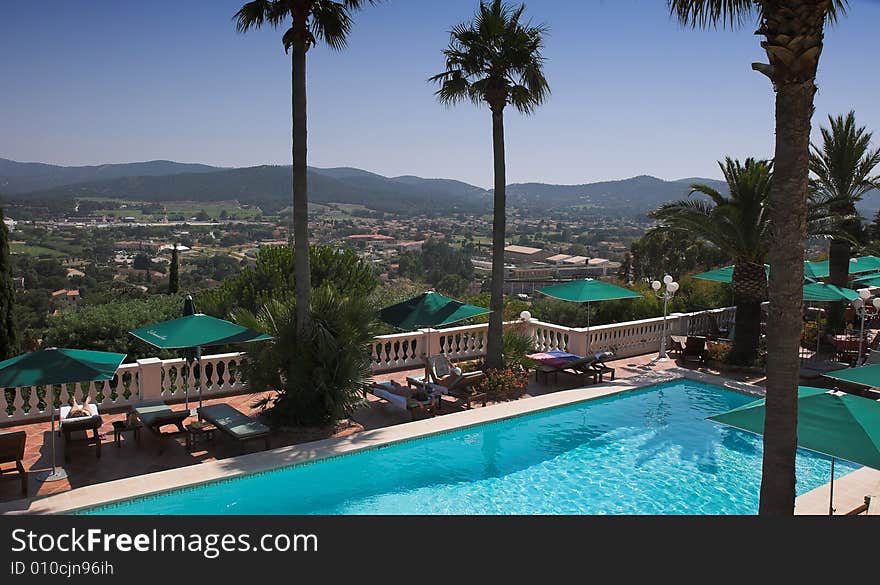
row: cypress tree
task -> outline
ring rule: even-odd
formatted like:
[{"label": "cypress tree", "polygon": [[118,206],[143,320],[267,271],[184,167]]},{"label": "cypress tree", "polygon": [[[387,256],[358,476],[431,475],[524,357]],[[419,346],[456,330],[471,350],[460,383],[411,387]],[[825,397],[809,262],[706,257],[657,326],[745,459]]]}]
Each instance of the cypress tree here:
[{"label": "cypress tree", "polygon": [[175,243],[172,251],[171,262],[169,270],[168,294],[174,294],[179,292],[179,258],[178,245]]},{"label": "cypress tree", "polygon": [[8,230],[5,224],[3,210],[0,208],[0,360],[4,360],[14,356],[18,350],[18,337],[14,314],[15,293],[11,273],[10,250],[8,234]]}]

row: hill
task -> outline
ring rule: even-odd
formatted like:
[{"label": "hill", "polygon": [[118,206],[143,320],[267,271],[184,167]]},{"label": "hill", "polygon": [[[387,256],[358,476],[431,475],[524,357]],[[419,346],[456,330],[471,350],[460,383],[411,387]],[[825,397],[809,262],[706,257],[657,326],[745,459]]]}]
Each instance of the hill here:
[{"label": "hill", "polygon": [[93,166],[63,166],[31,162],[21,162],[0,158],[0,191],[9,194],[17,194],[45,190],[65,185],[114,179],[122,177],[170,175],[184,173],[201,173],[217,171],[221,168],[198,164],[191,164],[162,160],[143,162],[99,165]]}]

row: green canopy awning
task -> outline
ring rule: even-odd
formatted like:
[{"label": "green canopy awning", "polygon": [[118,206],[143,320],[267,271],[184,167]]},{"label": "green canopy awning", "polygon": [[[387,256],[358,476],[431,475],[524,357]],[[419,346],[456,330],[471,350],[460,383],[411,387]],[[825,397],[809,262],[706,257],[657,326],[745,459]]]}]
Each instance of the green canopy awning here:
[{"label": "green canopy awning", "polygon": [[243,327],[234,323],[203,314],[194,314],[140,328],[129,332],[134,336],[156,347],[163,349],[177,349],[245,343],[272,339],[271,336]]},{"label": "green canopy awning", "polygon": [[[849,274],[857,274],[876,271],[880,270],[880,257],[870,256],[855,257],[850,259],[849,270]],[[830,275],[829,263],[827,260],[816,262],[805,262],[805,275],[815,278],[824,278]]]},{"label": "green canopy awning", "polygon": [[[798,390],[798,423],[797,427],[798,445],[806,449],[880,470],[880,402],[854,395],[815,387],[801,386]],[[709,417],[708,419],[754,433],[764,434],[765,399],[761,399],[724,413]]]},{"label": "green canopy awning", "polygon": [[50,348],[20,355],[0,362],[0,388],[26,387],[106,380],[112,379],[126,354],[97,351],[58,348]]},{"label": "green canopy awning", "polygon": [[823,374],[826,377],[865,386],[874,387],[880,387],[880,364],[874,364],[840,370]]},{"label": "green canopy awning", "polygon": [[[113,379],[126,354],[86,350],[59,348],[48,348],[17,356],[0,362],[0,388],[48,386],[106,380]],[[58,481],[68,477],[67,470],[56,468],[55,429],[55,401],[48,391],[45,400],[51,410],[51,429],[50,434],[52,471],[37,478],[41,481]]]},{"label": "green canopy awning", "polygon": [[859,293],[854,290],[820,282],[815,282],[804,285],[803,290],[803,300],[818,302],[851,301],[859,297]]},{"label": "green canopy awning", "polygon": [[[734,265],[732,265],[694,275],[695,278],[723,283],[731,283],[733,275]],[[769,277],[769,272],[770,268],[768,264],[765,264],[765,273],[768,279]]]},{"label": "green canopy awning", "polygon": [[466,304],[435,292],[429,291],[418,296],[385,308],[381,309],[379,313],[381,320],[399,329],[411,331],[421,328],[446,326],[462,320],[490,313],[489,309],[482,307]]},{"label": "green canopy awning", "polygon": [[863,287],[880,287],[880,274],[873,273],[875,274],[867,274],[867,275],[855,278],[853,282],[857,285]]},{"label": "green canopy awning", "polygon": [[[734,265],[730,265],[725,267],[697,274],[693,277],[700,279],[723,283],[731,283],[733,275]],[[811,283],[816,282],[817,277],[813,276],[807,268],[805,262],[805,283]],[[769,279],[770,267],[768,264],[764,264],[766,277]]]},{"label": "green canopy awning", "polygon": [[595,279],[587,279],[583,280],[572,281],[546,287],[536,291],[544,295],[571,302],[585,303],[601,301],[642,297],[643,295],[621,287]]}]

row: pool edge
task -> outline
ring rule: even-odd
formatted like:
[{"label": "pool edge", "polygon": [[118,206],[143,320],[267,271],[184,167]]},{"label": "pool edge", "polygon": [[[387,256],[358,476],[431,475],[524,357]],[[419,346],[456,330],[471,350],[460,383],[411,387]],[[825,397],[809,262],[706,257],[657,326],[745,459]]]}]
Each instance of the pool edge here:
[{"label": "pool edge", "polygon": [[345,437],[331,438],[254,453],[77,488],[60,494],[11,501],[0,505],[0,514],[60,514],[101,507],[127,500],[159,495],[163,493],[270,471],[286,467],[314,462],[454,431],[640,389],[659,384],[684,379],[712,385],[757,396],[763,396],[763,388],[748,384],[682,368],[669,368],[661,374],[653,372],[648,376],[627,379],[586,387],[571,389],[467,411],[356,433]]}]

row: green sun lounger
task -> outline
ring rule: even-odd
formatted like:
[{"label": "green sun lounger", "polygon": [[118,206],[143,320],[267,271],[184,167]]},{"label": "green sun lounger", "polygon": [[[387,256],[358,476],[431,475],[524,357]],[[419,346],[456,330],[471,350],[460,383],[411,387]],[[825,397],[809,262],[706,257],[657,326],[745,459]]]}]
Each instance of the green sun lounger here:
[{"label": "green sun lounger", "polygon": [[200,407],[198,410],[199,418],[211,423],[219,430],[239,442],[243,450],[245,441],[262,438],[265,442],[265,447],[269,450],[269,436],[271,432],[270,428],[246,415],[228,404],[222,403],[213,405]]},{"label": "green sun lounger", "polygon": [[[134,416],[151,432],[156,435],[159,440],[159,455],[164,451],[165,439],[185,433],[186,431],[183,426],[183,421],[189,417],[189,410],[173,410],[167,405],[161,402],[141,403],[133,409]],[[162,432],[161,428],[167,425],[174,425],[177,430],[170,433],[166,432]]]}]

